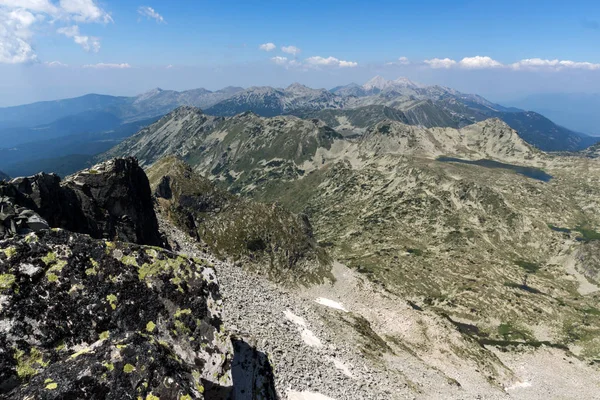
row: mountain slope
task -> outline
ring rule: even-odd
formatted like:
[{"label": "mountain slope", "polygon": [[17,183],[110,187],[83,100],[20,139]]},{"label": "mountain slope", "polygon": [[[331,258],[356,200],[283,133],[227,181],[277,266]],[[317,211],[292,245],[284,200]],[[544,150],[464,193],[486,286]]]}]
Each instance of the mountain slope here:
[{"label": "mountain slope", "polygon": [[0,108],[0,128],[27,127],[33,127],[51,123],[59,119],[69,116],[92,111],[98,111],[112,107],[117,107],[125,105],[129,102],[129,98],[94,94],[91,94],[79,97],[61,100],[41,102],[18,106],[10,107]]},{"label": "mountain slope", "polygon": [[9,176],[1,171],[0,172],[0,180],[8,180],[9,178]]}]

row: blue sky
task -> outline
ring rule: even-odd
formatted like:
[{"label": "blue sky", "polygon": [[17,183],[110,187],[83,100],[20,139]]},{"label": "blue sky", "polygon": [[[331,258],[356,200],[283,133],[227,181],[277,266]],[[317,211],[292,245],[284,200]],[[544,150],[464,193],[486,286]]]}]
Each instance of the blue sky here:
[{"label": "blue sky", "polygon": [[122,0],[0,0],[0,105],[72,96],[92,92],[132,95],[158,86],[180,90],[198,87],[217,89],[224,86],[287,85],[295,81],[326,88],[355,81],[361,83],[378,74],[392,79],[403,75],[425,83],[438,83],[500,99],[547,91],[600,91],[600,1],[451,1],[423,0],[418,2],[335,0],[274,1]]}]

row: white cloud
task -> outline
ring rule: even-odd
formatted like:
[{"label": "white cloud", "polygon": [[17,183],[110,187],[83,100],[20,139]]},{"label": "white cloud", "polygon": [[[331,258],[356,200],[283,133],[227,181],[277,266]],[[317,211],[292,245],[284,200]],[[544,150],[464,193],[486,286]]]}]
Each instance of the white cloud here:
[{"label": "white cloud", "polygon": [[308,66],[319,67],[336,67],[343,68],[354,67],[358,66],[358,63],[349,61],[340,60],[334,57],[328,57],[326,58],[318,56],[314,56],[306,59],[305,62]]},{"label": "white cloud", "polygon": [[51,62],[45,62],[44,65],[46,65],[48,67],[68,67],[68,65],[63,63],[59,61],[53,61]]},{"label": "white cloud", "polygon": [[458,63],[454,60],[447,58],[442,59],[436,58],[435,58],[428,60],[424,60],[424,63],[431,67],[431,68],[440,69],[447,69],[451,68],[457,64]]},{"label": "white cloud", "polygon": [[536,58],[525,59],[512,64],[509,66],[515,70],[530,70],[547,69],[552,70],[573,69],[596,70],[600,70],[600,64],[587,62],[577,62],[569,60],[560,60],[556,59],[552,60]]},{"label": "white cloud", "polygon": [[[78,44],[88,51],[98,51],[100,46],[99,38],[80,35],[78,25],[60,27],[70,22],[87,23],[97,22],[104,23],[113,21],[110,15],[99,7],[94,0],[0,0],[0,63],[23,63],[37,61],[37,56],[33,46],[34,40],[34,32],[49,28],[54,29],[58,26],[57,32],[73,39]],[[73,26],[77,27],[77,31],[73,30]]]},{"label": "white cloud", "polygon": [[31,29],[37,19],[35,15],[24,9],[18,9],[12,10],[0,8],[0,63],[8,63],[12,64],[36,61],[37,57],[31,44],[31,40],[33,35]]},{"label": "white cloud", "polygon": [[269,43],[261,44],[258,49],[269,52],[275,49],[276,47],[276,45],[270,42]]},{"label": "white cloud", "polygon": [[92,51],[97,53],[100,49],[100,42],[99,38],[86,36],[80,34],[79,27],[76,25],[72,25],[74,26],[59,28],[57,31],[57,33],[65,35],[66,37],[73,38],[74,42],[80,45],[86,51]]},{"label": "white cloud", "polygon": [[288,63],[288,59],[287,57],[278,56],[271,58],[271,60],[278,65],[285,65]]},{"label": "white cloud", "polygon": [[461,68],[468,69],[480,69],[497,68],[501,68],[505,66],[503,64],[489,57],[485,56],[476,56],[474,57],[466,57],[461,60],[458,64]]},{"label": "white cloud", "polygon": [[92,64],[84,65],[83,68],[104,69],[127,69],[132,68],[130,64],[126,63],[116,64],[118,63],[99,63],[97,64]]},{"label": "white cloud", "polygon": [[94,0],[60,0],[59,4],[62,11],[70,16],[69,17],[78,22],[102,22],[106,23],[114,21],[110,15],[95,4]]},{"label": "white cloud", "polygon": [[282,52],[296,56],[299,54],[300,54],[301,50],[298,47],[294,46],[284,46],[281,48]]},{"label": "white cloud", "polygon": [[0,0],[0,6],[3,6],[9,8],[27,10],[27,11],[44,13],[51,14],[58,14],[58,8],[48,0]]},{"label": "white cloud", "polygon": [[138,14],[149,19],[154,19],[158,23],[166,23],[163,16],[161,15],[157,12],[152,7],[146,6],[142,6],[138,8]]}]

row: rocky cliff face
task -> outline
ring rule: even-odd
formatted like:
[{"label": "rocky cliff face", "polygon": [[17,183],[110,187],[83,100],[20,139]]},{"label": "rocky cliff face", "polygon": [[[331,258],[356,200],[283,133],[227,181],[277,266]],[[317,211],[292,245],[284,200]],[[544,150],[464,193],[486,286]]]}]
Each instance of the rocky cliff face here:
[{"label": "rocky cliff face", "polygon": [[16,206],[24,207],[37,213],[52,227],[57,227],[76,232],[88,234],[95,238],[103,238],[150,245],[162,245],[162,240],[158,231],[158,224],[153,209],[153,203],[147,177],[134,158],[112,160],[68,177],[62,182],[58,176],[51,174],[39,174],[32,177],[17,178],[7,183],[0,183],[0,194]]}]

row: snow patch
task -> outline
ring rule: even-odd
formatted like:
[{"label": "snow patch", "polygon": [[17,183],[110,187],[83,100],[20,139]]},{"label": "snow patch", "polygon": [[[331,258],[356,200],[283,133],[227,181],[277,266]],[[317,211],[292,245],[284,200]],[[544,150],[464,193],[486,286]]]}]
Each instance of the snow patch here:
[{"label": "snow patch", "polygon": [[315,300],[316,303],[332,308],[340,310],[344,312],[348,312],[348,311],[341,303],[325,298],[320,297]]},{"label": "snow patch", "polygon": [[335,367],[347,376],[351,378],[353,378],[353,376],[348,366],[346,365],[342,362],[334,358],[330,358],[329,360],[333,363]]},{"label": "snow patch", "polygon": [[289,392],[288,390],[288,395],[287,399],[290,400],[336,400],[318,393],[303,391],[305,392],[299,392],[290,390]]},{"label": "snow patch", "polygon": [[304,319],[304,318],[301,317],[294,314],[289,310],[285,310],[284,313],[285,317],[290,321],[295,324],[302,327],[306,327],[306,323]]},{"label": "snow patch", "polygon": [[532,383],[528,381],[519,381],[510,386],[505,388],[505,391],[508,391],[518,389],[527,388],[532,386]]},{"label": "snow patch", "polygon": [[304,342],[308,345],[312,347],[321,347],[322,345],[320,339],[315,336],[313,332],[307,329],[303,329],[301,333],[301,337]]},{"label": "snow patch", "polygon": [[315,336],[313,332],[307,329],[307,325],[305,320],[301,317],[296,315],[289,310],[285,310],[284,314],[286,318],[297,326],[299,330],[302,339],[308,346],[315,347],[321,347],[322,344],[319,338]]}]

